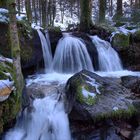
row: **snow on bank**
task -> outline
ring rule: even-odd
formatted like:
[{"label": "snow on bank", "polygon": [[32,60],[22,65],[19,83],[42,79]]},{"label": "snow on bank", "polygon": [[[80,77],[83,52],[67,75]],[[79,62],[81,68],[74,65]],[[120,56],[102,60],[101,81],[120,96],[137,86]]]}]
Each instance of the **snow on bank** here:
[{"label": "snow on bank", "polygon": [[6,62],[13,63],[13,60],[9,58],[6,58],[2,56],[0,56],[0,62]]},{"label": "snow on bank", "polygon": [[113,39],[116,34],[122,34],[126,35],[126,36],[130,34],[133,34],[140,29],[136,28],[131,30],[126,29],[125,24],[124,26],[116,28],[116,31],[112,32],[110,39],[110,41],[111,43]]}]

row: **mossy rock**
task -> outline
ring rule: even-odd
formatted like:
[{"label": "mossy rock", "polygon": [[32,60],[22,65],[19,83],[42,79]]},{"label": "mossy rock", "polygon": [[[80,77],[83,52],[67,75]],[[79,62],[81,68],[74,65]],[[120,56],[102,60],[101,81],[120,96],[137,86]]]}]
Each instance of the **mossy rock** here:
[{"label": "mossy rock", "polygon": [[130,34],[126,34],[128,35],[121,33],[116,33],[113,38],[112,44],[114,48],[115,47],[119,49],[125,49],[129,47],[130,45]]},{"label": "mossy rock", "polygon": [[[20,103],[21,93],[18,92],[20,91],[14,90],[10,95],[7,100],[6,100],[2,102],[0,102],[0,134],[7,128],[11,127],[11,125],[13,121],[16,117],[16,116],[20,109]],[[6,60],[4,61],[0,61],[0,80],[4,80],[8,79],[15,82],[15,73],[14,68],[12,62],[6,61]],[[11,75],[6,75],[6,73],[8,73]]]},{"label": "mossy rock", "polygon": [[[68,80],[67,84],[66,85],[66,100],[67,98],[65,105],[67,111],[72,116],[70,117],[75,116],[74,120],[89,120],[98,121],[106,119],[117,119],[117,118],[121,119],[125,118],[129,118],[136,113],[136,108],[132,105],[133,99],[129,98],[131,97],[131,92],[124,87],[119,84],[114,80],[109,78],[105,78],[98,75],[94,73],[87,71],[84,70],[76,74]],[[86,93],[83,94],[83,86]],[[88,96],[86,95],[89,94]]]},{"label": "mossy rock", "polygon": [[56,32],[60,33],[61,31],[60,27],[49,27],[46,29],[50,32],[55,32],[56,34]]},{"label": "mossy rock", "polygon": [[126,23],[118,21],[117,23],[116,21],[115,27],[119,27],[125,25]]}]

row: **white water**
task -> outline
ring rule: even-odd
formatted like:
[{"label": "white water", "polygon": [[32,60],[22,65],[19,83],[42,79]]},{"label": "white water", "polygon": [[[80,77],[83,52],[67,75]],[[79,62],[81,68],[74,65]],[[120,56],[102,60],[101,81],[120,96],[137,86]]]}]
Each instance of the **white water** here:
[{"label": "white water", "polygon": [[62,73],[75,73],[81,71],[83,69],[90,70],[88,71],[93,71],[93,68],[91,60],[87,50],[86,47],[85,43],[80,39],[76,37],[69,35],[65,35],[64,37],[60,39],[58,44],[56,50],[53,62],[53,67],[54,71]]},{"label": "white water", "polygon": [[50,42],[48,38],[47,33],[46,34],[47,40],[45,37],[43,33],[39,30],[37,30],[38,34],[40,38],[42,49],[44,61],[45,69],[46,73],[48,71],[50,71],[52,62],[52,55],[50,46]]},{"label": "white water", "polygon": [[98,53],[99,65],[99,70],[102,71],[121,71],[123,69],[121,63],[121,61],[116,51],[112,48],[110,43],[101,39],[97,36],[91,36],[92,41],[95,45],[97,49]]},{"label": "white water", "polygon": [[34,108],[31,112],[27,111],[29,109],[25,109],[24,114],[22,114],[22,118],[17,123],[16,127],[7,133],[4,139],[5,140],[71,140],[71,136],[69,128],[69,124],[68,117],[64,110],[64,106],[63,102],[59,100],[60,96],[56,93],[48,96],[42,99],[37,99],[33,102],[33,106]]}]

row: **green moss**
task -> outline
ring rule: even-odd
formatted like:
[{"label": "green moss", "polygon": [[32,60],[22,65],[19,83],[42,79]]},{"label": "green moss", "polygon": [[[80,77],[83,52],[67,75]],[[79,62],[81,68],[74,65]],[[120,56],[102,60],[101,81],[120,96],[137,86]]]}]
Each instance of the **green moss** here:
[{"label": "green moss", "polygon": [[125,25],[125,23],[123,22],[118,21],[117,23],[116,21],[115,27],[119,27]]},{"label": "green moss", "polygon": [[105,30],[106,31],[111,33],[115,31],[115,28],[107,23],[100,23],[99,25],[95,25],[99,28],[101,28]]},{"label": "green moss", "polygon": [[30,38],[32,34],[32,29],[29,23],[25,20],[20,20],[22,21],[17,21],[18,30],[19,32],[19,36],[21,36],[21,35],[25,37],[26,38]]},{"label": "green moss", "polygon": [[61,31],[60,27],[48,27],[48,29],[47,27],[48,31],[52,32],[61,33]]},{"label": "green moss", "polygon": [[126,35],[122,33],[119,33],[115,34],[115,35],[113,39],[113,45],[114,47],[123,48],[129,47],[130,43],[130,35],[128,35],[130,34]]},{"label": "green moss", "polygon": [[111,112],[107,113],[100,114],[94,117],[93,120],[95,123],[102,120],[111,119],[128,119],[132,117],[132,116],[136,114],[136,110],[134,106],[129,106],[127,110],[123,109],[119,109],[115,111],[112,110]]}]

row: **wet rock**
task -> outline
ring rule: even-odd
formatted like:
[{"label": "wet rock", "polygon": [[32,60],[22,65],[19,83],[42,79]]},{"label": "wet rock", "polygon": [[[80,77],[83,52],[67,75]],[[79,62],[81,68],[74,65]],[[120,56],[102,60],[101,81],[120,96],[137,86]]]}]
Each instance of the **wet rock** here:
[{"label": "wet rock", "polygon": [[119,84],[114,82],[114,81],[101,77],[94,73],[87,71],[80,71],[82,72],[76,74],[71,78],[68,81],[66,87],[65,86],[67,100],[66,103],[67,112],[70,113],[71,111],[70,117],[74,120],[84,120],[82,121],[88,120],[92,120],[96,121],[101,119],[117,117],[119,118],[128,117],[132,115],[134,110],[134,106],[132,104],[132,99],[130,99],[131,93],[129,90]]},{"label": "wet rock", "polygon": [[135,43],[139,43],[140,41],[140,30],[139,30],[135,32],[132,37],[133,37],[133,39]]},{"label": "wet rock", "polygon": [[59,27],[51,27],[47,29],[49,30],[48,31],[51,45],[53,56],[54,54],[59,40],[62,36],[62,33]]},{"label": "wet rock", "polygon": [[140,140],[140,127],[138,127],[134,134],[133,140]]},{"label": "wet rock", "polygon": [[129,89],[134,93],[135,93],[135,96],[140,97],[140,77],[130,76],[126,76],[121,78],[122,82],[122,85]]}]

